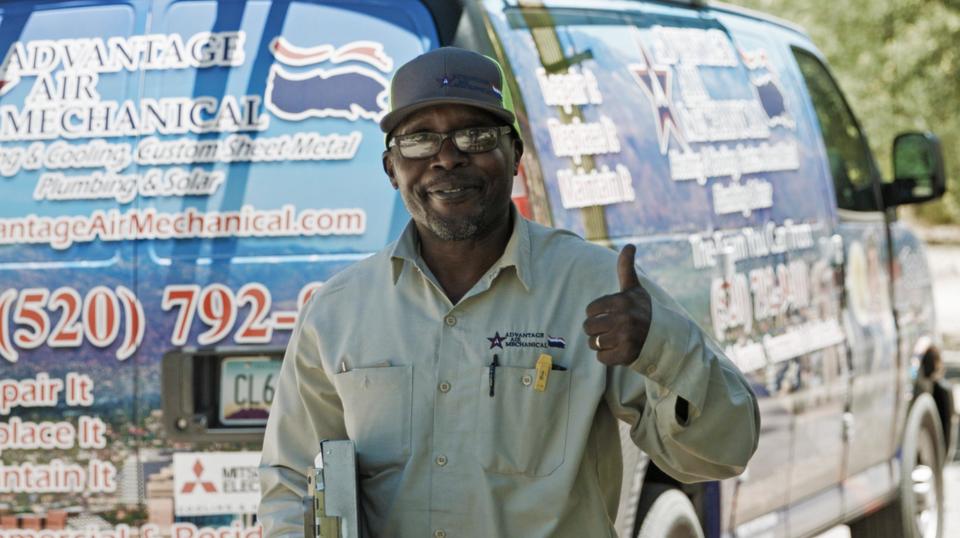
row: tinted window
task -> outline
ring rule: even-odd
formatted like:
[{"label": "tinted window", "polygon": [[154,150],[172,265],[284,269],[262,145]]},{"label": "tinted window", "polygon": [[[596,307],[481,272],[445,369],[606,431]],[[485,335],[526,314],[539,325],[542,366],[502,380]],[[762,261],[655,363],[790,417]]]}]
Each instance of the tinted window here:
[{"label": "tinted window", "polygon": [[810,53],[794,48],[793,52],[807,85],[809,93],[821,127],[837,198],[838,207],[858,211],[879,211],[874,185],[875,172],[867,144],[852,113],[846,103],[838,87],[823,64]]}]

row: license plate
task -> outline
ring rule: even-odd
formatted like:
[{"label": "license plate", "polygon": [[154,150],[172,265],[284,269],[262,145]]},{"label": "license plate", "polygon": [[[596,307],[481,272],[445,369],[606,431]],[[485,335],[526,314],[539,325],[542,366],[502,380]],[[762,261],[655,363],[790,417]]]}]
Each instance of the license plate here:
[{"label": "license plate", "polygon": [[266,423],[273,398],[282,359],[261,356],[259,357],[240,357],[226,358],[221,362],[219,417],[221,424],[227,426],[262,426]]}]

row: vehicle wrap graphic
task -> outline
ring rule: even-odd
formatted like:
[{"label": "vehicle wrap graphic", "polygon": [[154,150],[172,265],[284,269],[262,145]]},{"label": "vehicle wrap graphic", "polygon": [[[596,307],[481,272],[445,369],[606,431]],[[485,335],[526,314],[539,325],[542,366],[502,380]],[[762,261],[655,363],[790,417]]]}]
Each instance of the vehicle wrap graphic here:
[{"label": "vehicle wrap graphic", "polygon": [[210,420],[227,427],[261,428],[272,398],[275,370],[302,306],[333,273],[383,247],[397,236],[409,217],[381,169],[382,135],[375,120],[386,110],[386,84],[396,67],[435,44],[430,17],[418,2],[372,4],[365,9],[312,2],[227,4],[163,1],[82,5],[60,3],[0,5],[0,303],[0,537],[177,538],[216,536],[261,538],[253,514],[259,494],[256,447],[220,442],[217,452],[189,442],[175,443],[164,425],[163,360],[170,353],[224,354],[228,350],[260,350],[263,354],[229,361],[212,375],[209,391],[223,389],[223,401],[211,403]]}]

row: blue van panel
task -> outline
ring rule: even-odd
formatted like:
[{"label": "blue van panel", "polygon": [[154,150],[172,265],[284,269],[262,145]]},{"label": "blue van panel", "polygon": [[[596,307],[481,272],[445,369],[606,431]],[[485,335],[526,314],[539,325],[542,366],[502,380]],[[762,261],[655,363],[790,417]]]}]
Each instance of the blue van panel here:
[{"label": "blue van panel", "polygon": [[[179,306],[156,311],[145,337],[144,349],[165,350],[181,345],[232,346],[243,344],[283,346],[289,336],[293,318],[307,290],[396,238],[409,216],[382,172],[383,137],[377,122],[386,104],[387,82],[400,64],[438,44],[429,15],[418,2],[297,2],[289,3],[253,2],[227,13],[218,12],[218,3],[189,0],[156,4],[153,32],[189,35],[205,28],[246,33],[245,62],[224,76],[202,71],[148,73],[144,97],[167,95],[262,95],[261,115],[269,121],[265,128],[249,133],[223,134],[219,137],[243,136],[263,140],[334,135],[358,140],[348,158],[318,161],[289,159],[279,162],[217,163],[207,168],[225,174],[224,187],[213,196],[142,199],[143,205],[160,211],[241,212],[251,209],[298,215],[305,211],[358,209],[365,225],[360,233],[312,236],[291,234],[281,237],[240,237],[211,240],[195,239],[144,242],[138,245],[146,254],[140,257],[141,294],[153,305],[169,304],[172,291],[197,284],[197,300],[207,295],[226,298],[235,310],[230,330],[211,333],[213,325],[198,315],[188,327],[183,325]],[[143,357],[144,396],[150,409],[160,406],[159,356]],[[256,318],[265,302],[255,296],[267,299],[263,325],[269,330],[256,336],[240,332],[244,324]],[[323,35],[316,34],[316,21],[325,21]],[[358,88],[370,88],[369,96],[359,95]],[[207,140],[210,135],[200,134],[193,140]]]},{"label": "blue van panel", "polygon": [[[549,9],[548,13],[563,57],[570,58],[580,83],[546,71],[521,9],[502,10],[497,2],[487,2],[491,18],[516,75],[529,118],[555,118],[552,123],[541,119],[530,124],[555,224],[588,236],[581,207],[601,206],[609,238],[634,237],[758,226],[769,221],[811,222],[831,217],[831,209],[822,191],[824,186],[818,151],[809,124],[796,118],[804,113],[800,99],[778,82],[776,66],[755,60],[763,50],[744,49],[729,38],[717,19],[675,7],[641,13],[638,8],[622,13],[600,9]],[[605,147],[575,155],[575,136],[590,137],[577,131],[577,122],[581,131],[597,131],[610,141]],[[681,66],[680,54],[698,54],[695,46],[717,48],[721,53]],[[697,44],[686,51],[674,50],[673,44],[684,41],[671,36],[679,31]],[[583,86],[588,96],[562,96],[563,85]],[[579,99],[577,106],[564,105],[564,99]]]},{"label": "blue van panel", "polygon": [[[245,61],[225,75],[211,70],[162,71],[145,75],[145,98],[182,94],[196,98],[203,95],[262,96],[261,123],[256,129],[224,135],[230,144],[255,139],[266,146],[309,136],[317,145],[330,144],[332,150],[311,160],[288,159],[277,162],[221,162],[203,166],[205,171],[223,174],[223,187],[211,196],[144,199],[144,206],[172,212],[193,208],[201,212],[237,212],[254,202],[257,210],[281,211],[289,205],[298,216],[305,210],[334,211],[334,219],[345,219],[346,228],[334,227],[329,235],[308,236],[291,233],[271,239],[240,237],[213,242],[200,240],[151,242],[148,247],[153,257],[178,259],[280,256],[372,252],[390,241],[397,209],[396,194],[388,185],[380,164],[383,136],[376,123],[386,106],[388,81],[394,68],[432,45],[424,42],[423,17],[430,18],[419,4],[332,2],[323,4],[251,2],[226,12],[214,2],[185,1],[155,4],[152,32],[189,36],[208,28],[245,34]],[[360,49],[351,55],[324,60],[322,47]],[[314,60],[296,58],[306,47],[315,50]],[[322,36],[316,33],[317,22],[325,24]],[[190,137],[191,141],[209,139],[209,134]],[[364,41],[376,45],[363,51]]]},{"label": "blue van panel", "polygon": [[[797,136],[802,142],[802,152],[809,157],[809,165],[802,170],[805,185],[810,190],[800,196],[823,205],[823,217],[835,222],[837,218],[834,185],[827,165],[828,161],[815,113],[807,96],[803,89],[806,85],[788,48],[798,46],[819,55],[818,51],[807,37],[791,29],[766,25],[762,21],[721,13],[717,13],[719,21],[728,29],[736,45],[744,50],[762,51],[767,57],[767,63],[772,80],[783,97],[783,101],[797,120]],[[792,204],[797,198],[788,198]],[[757,74],[764,75],[762,70]]]},{"label": "blue van panel", "polygon": [[[409,218],[380,165],[384,139],[377,122],[387,106],[387,83],[398,66],[439,43],[430,13],[417,1],[160,1],[23,3],[0,4],[0,46],[7,63],[0,85],[0,323],[0,383],[38,379],[62,383],[88,376],[94,398],[1,410],[25,422],[101,420],[110,434],[105,446],[2,452],[5,472],[27,462],[40,464],[54,460],[83,467],[93,460],[112,478],[108,488],[84,482],[82,495],[18,489],[0,493],[0,508],[28,509],[23,492],[40,493],[48,511],[71,507],[115,520],[123,504],[144,503],[144,483],[170,471],[172,446],[159,432],[161,356],[185,348],[211,350],[255,346],[275,353],[287,343],[298,308],[312,289],[349,264],[388,244]],[[55,120],[27,127],[23,122],[27,109],[37,119],[44,109]]]}]

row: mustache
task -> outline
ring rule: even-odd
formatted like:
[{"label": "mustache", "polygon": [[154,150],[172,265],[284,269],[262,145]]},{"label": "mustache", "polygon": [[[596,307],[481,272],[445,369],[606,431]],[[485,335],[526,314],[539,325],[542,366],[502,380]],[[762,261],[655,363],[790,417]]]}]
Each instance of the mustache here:
[{"label": "mustache", "polygon": [[427,192],[452,188],[477,187],[482,187],[484,183],[483,179],[473,174],[453,173],[447,173],[431,179],[423,184],[421,190]]}]

